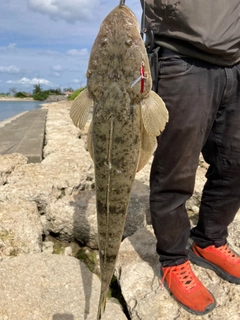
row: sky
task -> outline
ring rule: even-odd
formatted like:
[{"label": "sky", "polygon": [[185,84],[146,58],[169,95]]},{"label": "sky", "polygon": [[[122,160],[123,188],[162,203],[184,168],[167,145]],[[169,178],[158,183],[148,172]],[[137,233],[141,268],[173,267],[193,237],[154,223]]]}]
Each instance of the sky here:
[{"label": "sky", "polygon": [[[13,90],[31,93],[35,84],[40,84],[43,90],[54,89],[60,88],[62,91],[67,88],[78,89],[86,84],[86,74],[89,56],[93,42],[97,35],[102,21],[111,10],[119,4],[119,0],[7,0],[0,0],[1,9],[0,12],[0,93],[12,92]],[[135,14],[140,22],[141,12],[140,0],[126,0],[125,3]]]}]

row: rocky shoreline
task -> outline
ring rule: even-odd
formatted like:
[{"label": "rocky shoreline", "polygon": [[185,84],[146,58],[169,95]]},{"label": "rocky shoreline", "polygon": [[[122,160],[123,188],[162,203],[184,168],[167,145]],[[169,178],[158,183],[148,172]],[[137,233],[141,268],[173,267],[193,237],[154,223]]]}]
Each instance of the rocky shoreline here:
[{"label": "rocky shoreline", "polygon": [[[0,157],[0,255],[1,259],[0,266],[0,320],[83,320],[95,320],[97,311],[100,286],[99,278],[86,267],[85,263],[75,258],[77,252],[82,245],[90,254],[97,252],[97,226],[96,217],[93,164],[86,147],[87,128],[81,132],[73,125],[69,117],[71,102],[62,101],[43,105],[48,111],[44,152],[44,160],[38,164],[27,164],[27,159],[21,154],[4,155]],[[217,307],[207,316],[194,316],[179,307],[166,290],[160,288],[158,257],[155,252],[155,240],[150,222],[148,199],[149,189],[148,182],[151,160],[148,165],[136,175],[122,244],[116,269],[116,276],[128,308],[130,320],[214,319],[219,320],[226,316],[232,319],[240,319],[240,304],[239,299],[240,287],[222,280],[211,271],[193,266],[194,271],[214,295],[217,301]],[[206,165],[200,160],[197,176],[194,195],[186,204],[192,224],[196,224],[202,187],[205,181]],[[107,299],[107,306],[103,319],[127,319],[127,315],[123,312],[121,305],[114,298]],[[233,249],[239,252],[240,242],[239,238],[240,222],[240,213],[229,228],[229,241]],[[58,249],[56,243],[63,240],[65,245]],[[97,254],[92,258],[97,260]]]}]

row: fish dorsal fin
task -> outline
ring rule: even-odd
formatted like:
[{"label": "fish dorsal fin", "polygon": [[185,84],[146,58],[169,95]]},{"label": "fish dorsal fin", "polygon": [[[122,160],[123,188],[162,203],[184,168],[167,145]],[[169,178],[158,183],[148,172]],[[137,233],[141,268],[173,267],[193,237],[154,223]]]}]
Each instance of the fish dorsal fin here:
[{"label": "fish dorsal fin", "polygon": [[70,111],[70,117],[72,120],[75,126],[81,128],[79,129],[83,129],[88,119],[88,116],[90,112],[90,110],[93,104],[93,100],[90,98],[89,93],[87,89],[84,89],[75,99],[72,104]]},{"label": "fish dorsal fin", "polygon": [[160,135],[160,133],[164,130],[165,126],[168,121],[168,111],[166,108],[165,104],[158,94],[157,94],[153,91],[151,91],[148,97],[141,101],[142,118],[144,126],[148,134],[149,134],[156,137]]}]

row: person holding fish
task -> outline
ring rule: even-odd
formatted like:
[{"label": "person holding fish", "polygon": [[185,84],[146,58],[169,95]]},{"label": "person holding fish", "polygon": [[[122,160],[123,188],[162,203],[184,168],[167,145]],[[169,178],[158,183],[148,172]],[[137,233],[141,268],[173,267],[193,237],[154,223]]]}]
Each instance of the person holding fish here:
[{"label": "person holding fish", "polygon": [[[240,256],[227,245],[228,227],[233,220],[240,206],[240,21],[239,17],[240,7],[240,0],[198,1],[182,0],[178,1],[168,0],[141,0],[143,11],[143,30],[146,34],[146,41],[154,52],[158,51],[158,79],[157,92],[165,103],[169,113],[169,120],[163,133],[159,136],[150,176],[150,206],[153,226],[157,241],[157,251],[160,257],[162,280],[176,299],[185,309],[194,314],[201,315],[210,312],[216,305],[215,298],[194,274],[189,261],[214,271],[225,280],[240,285]],[[196,172],[201,151],[209,166],[206,176],[207,180],[202,193],[198,224],[190,230],[190,225],[184,202],[193,194]],[[186,249],[189,235],[194,242],[188,252]]]}]

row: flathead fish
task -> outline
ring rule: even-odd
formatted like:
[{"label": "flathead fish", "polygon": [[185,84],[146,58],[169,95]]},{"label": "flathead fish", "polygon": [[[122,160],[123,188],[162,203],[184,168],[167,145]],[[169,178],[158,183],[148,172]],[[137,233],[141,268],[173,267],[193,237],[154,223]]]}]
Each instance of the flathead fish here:
[{"label": "flathead fish", "polygon": [[156,137],[160,135],[163,130],[168,119],[168,113],[164,103],[158,95],[151,90],[152,82],[147,54],[140,32],[137,19],[133,12],[121,1],[119,5],[109,13],[102,23],[98,34],[94,42],[90,55],[87,73],[87,87],[74,101],[71,108],[70,116],[74,124],[81,129],[85,126],[91,107],[93,107],[92,121],[88,135],[88,148],[94,162],[95,172],[96,198],[101,279],[101,289],[97,319],[100,319],[105,307],[106,296],[114,271],[116,261],[124,229],[130,195],[136,172],[143,168],[154,152],[156,147]]}]

